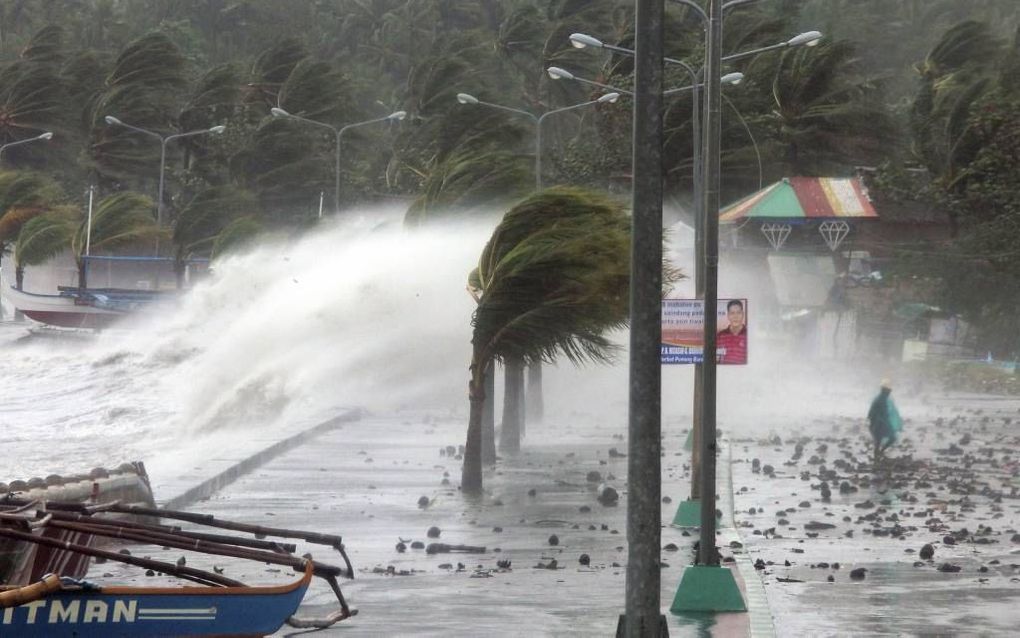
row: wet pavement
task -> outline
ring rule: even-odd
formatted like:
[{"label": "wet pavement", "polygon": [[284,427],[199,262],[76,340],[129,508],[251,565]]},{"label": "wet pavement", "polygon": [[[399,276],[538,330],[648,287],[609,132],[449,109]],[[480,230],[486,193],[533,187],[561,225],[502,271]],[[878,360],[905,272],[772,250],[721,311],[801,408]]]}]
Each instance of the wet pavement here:
[{"label": "wet pavement", "polygon": [[[578,430],[549,423],[547,433],[530,435],[525,453],[504,461],[486,478],[488,495],[478,503],[467,502],[458,492],[460,460],[439,451],[462,442],[463,421],[418,413],[395,418],[367,418],[347,424],[279,457],[189,509],[278,527],[295,527],[343,535],[358,577],[341,585],[359,615],[319,634],[356,636],[395,635],[436,636],[500,635],[517,636],[613,635],[623,604],[625,577],[626,457],[611,455],[610,447],[625,454],[627,443],[607,430]],[[663,529],[662,608],[669,608],[685,565],[692,562],[694,533],[667,527]],[[671,636],[748,635],[747,613],[681,617],[668,614]],[[294,578],[289,572],[264,565],[189,555],[188,566],[226,568],[225,574],[249,583],[273,584]],[[306,597],[301,616],[322,616],[336,607],[327,586],[317,583]],[[142,577],[108,563],[94,566],[91,576],[154,585],[162,579]],[[428,553],[412,547],[412,542],[484,546],[485,553]],[[687,454],[680,449],[685,436],[670,436],[664,465],[678,471]],[[604,507],[595,496],[601,482],[621,490],[620,505]],[[681,497],[690,488],[671,470],[662,493]],[[157,559],[176,560],[181,552],[150,547],[132,550]],[[317,559],[339,563],[339,557],[320,547],[299,545],[299,554],[310,550]],[[662,521],[672,521],[677,502],[663,503]],[[433,525],[441,529],[439,538],[429,538],[427,532]],[[599,481],[588,480],[590,472],[599,472]],[[510,561],[510,569],[500,568],[497,561]],[[429,505],[418,506],[424,495]]]},{"label": "wet pavement", "polygon": [[890,450],[889,458],[874,468],[863,418],[833,417],[798,424],[797,434],[777,423],[766,437],[733,440],[735,507],[748,552],[761,569],[778,635],[1007,635],[1020,624],[1020,486],[1020,435],[1015,422],[1020,416],[1020,401],[958,397],[951,400],[930,400],[907,411],[924,415],[906,421],[903,442]]},{"label": "wet pavement", "polygon": [[[623,604],[625,570],[626,458],[609,451],[626,452],[623,427],[555,423],[532,428],[523,454],[503,460],[486,478],[487,497],[473,503],[458,493],[460,460],[444,451],[462,441],[464,423],[460,417],[411,412],[347,423],[273,460],[190,509],[251,522],[342,534],[358,574],[342,588],[359,614],[321,635],[521,636],[612,635]],[[906,420],[905,437],[883,464],[872,468],[863,418],[837,415],[796,420],[763,417],[755,424],[760,436],[727,435],[719,464],[720,509],[725,513],[718,546],[742,583],[752,613],[681,617],[667,613],[672,636],[801,635],[1001,635],[1020,624],[1020,482],[1019,402],[958,398],[901,404]],[[672,521],[678,502],[688,494],[689,453],[682,448],[686,432],[674,421],[664,427],[663,494],[662,521]],[[663,528],[662,609],[668,609],[685,566],[691,562],[696,531]],[[270,584],[294,578],[290,573],[263,565],[195,556],[189,566],[225,568],[227,574],[249,583]],[[307,596],[301,615],[319,616],[335,608],[329,590],[319,583]],[[486,552],[428,554],[413,542],[484,546]],[[595,497],[603,481],[621,490],[619,506],[605,507]],[[129,571],[108,564],[95,566],[92,573],[130,581]],[[317,546],[298,546],[324,561],[340,558]],[[146,547],[145,555],[175,561],[179,553]],[[134,582],[155,583],[160,579],[134,576]],[[427,537],[431,526],[440,528],[439,538]]]}]

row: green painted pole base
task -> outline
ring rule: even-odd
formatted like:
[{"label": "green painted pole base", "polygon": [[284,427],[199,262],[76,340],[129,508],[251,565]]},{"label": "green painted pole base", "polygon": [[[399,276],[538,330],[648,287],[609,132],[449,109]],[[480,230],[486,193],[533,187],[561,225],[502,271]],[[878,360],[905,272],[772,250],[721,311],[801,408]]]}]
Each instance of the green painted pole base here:
[{"label": "green painted pole base", "polygon": [[694,429],[689,430],[684,444],[683,449],[690,452],[693,448]]},{"label": "green painted pole base", "polygon": [[701,522],[700,515],[701,512],[700,501],[688,499],[681,502],[678,507],[677,511],[671,524],[678,527],[700,527]]},{"label": "green painted pole base", "polygon": [[746,606],[732,572],[727,567],[692,565],[685,569],[670,609],[672,614],[681,614],[687,612],[746,612]]}]

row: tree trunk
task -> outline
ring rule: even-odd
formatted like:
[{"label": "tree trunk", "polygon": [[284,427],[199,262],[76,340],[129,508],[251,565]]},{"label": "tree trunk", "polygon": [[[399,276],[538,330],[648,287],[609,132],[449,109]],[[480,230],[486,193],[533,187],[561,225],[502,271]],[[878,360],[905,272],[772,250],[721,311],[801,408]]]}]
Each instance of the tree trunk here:
[{"label": "tree trunk", "polygon": [[482,494],[482,418],[485,400],[485,375],[484,371],[479,372],[477,364],[472,364],[472,377],[469,383],[469,391],[470,413],[463,461],[461,486],[464,494],[476,496]]},{"label": "tree trunk", "polygon": [[78,265],[78,288],[83,289],[87,287],[87,266],[85,261],[81,261]]},{"label": "tree trunk", "polygon": [[15,276],[16,280],[15,284],[15,288],[20,291],[23,290],[24,271],[25,271],[24,267],[20,265],[17,265],[15,271]]},{"label": "tree trunk", "polygon": [[175,282],[177,290],[182,290],[184,286],[186,266],[186,262],[177,259],[174,264]]},{"label": "tree trunk", "polygon": [[502,428],[500,434],[499,448],[501,452],[512,454],[520,451],[521,429],[523,417],[522,403],[524,387],[524,368],[523,361],[519,358],[509,358],[505,363],[505,391],[504,395]]},{"label": "tree trunk", "polygon": [[[526,422],[537,423],[542,422],[544,415],[543,382],[543,362],[539,361],[528,366],[528,379],[526,399],[526,413],[527,417]],[[522,437],[525,433],[525,424],[522,424]]]},{"label": "tree trunk", "polygon": [[494,421],[495,375],[495,363],[491,360],[485,370],[485,380],[484,384],[485,392],[484,406],[482,416],[482,461],[484,466],[493,466],[496,462],[495,431]]}]

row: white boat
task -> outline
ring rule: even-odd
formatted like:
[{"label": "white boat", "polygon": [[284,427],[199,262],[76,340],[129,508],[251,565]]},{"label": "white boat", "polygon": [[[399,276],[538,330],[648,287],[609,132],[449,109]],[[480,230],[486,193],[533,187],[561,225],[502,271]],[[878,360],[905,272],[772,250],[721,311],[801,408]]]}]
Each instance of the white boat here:
[{"label": "white boat", "polygon": [[18,290],[12,286],[3,291],[4,296],[14,307],[28,318],[43,324],[65,328],[98,329],[106,328],[126,316],[151,305],[158,298],[159,293],[148,291],[113,289],[82,289],[60,286],[58,294],[40,294]]}]

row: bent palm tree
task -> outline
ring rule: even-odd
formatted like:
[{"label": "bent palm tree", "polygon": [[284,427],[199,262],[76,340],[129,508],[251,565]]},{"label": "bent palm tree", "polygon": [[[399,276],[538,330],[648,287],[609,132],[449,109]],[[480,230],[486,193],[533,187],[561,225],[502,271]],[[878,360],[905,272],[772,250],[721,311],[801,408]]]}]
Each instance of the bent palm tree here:
[{"label": "bent palm tree", "polygon": [[[80,287],[85,287],[86,277],[84,254],[86,243],[90,243],[91,249],[98,251],[114,249],[164,237],[165,231],[159,228],[151,214],[153,203],[150,198],[135,192],[125,191],[104,198],[97,206],[92,217],[91,230],[83,221],[79,223],[71,239],[71,247],[77,263]],[[90,242],[86,234],[91,236]]]},{"label": "bent palm tree", "polygon": [[73,206],[64,205],[50,210],[27,221],[19,232],[14,250],[14,256],[16,268],[16,289],[22,290],[25,267],[44,263],[71,246],[71,240],[81,221],[80,212]]},{"label": "bent palm tree", "polygon": [[[461,488],[467,493],[479,493],[482,487],[481,466],[482,420],[485,398],[486,369],[492,360],[529,362],[550,361],[560,352],[573,362],[610,360],[613,348],[603,332],[626,324],[627,315],[625,303],[629,257],[629,220],[620,207],[600,196],[577,189],[557,188],[535,195],[508,212],[484,249],[474,282],[482,291],[474,317],[473,348],[469,394],[471,408]],[[504,437],[511,450],[515,439],[515,424],[504,419]]]}]

